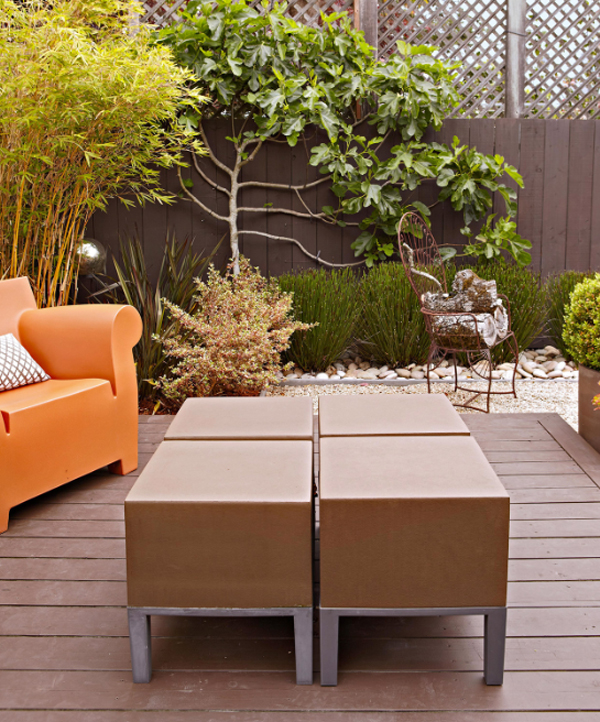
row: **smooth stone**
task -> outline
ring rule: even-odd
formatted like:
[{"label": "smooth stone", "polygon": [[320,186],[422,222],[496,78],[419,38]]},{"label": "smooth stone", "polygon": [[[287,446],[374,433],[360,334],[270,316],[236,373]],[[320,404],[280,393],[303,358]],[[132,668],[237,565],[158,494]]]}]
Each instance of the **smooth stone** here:
[{"label": "smooth stone", "polygon": [[533,372],[533,376],[537,378],[547,379],[547,375],[544,370],[540,368],[536,368]]},{"label": "smooth stone", "polygon": [[467,381],[469,380],[467,376],[463,374],[457,377],[457,380],[458,382]]},{"label": "smooth stone", "polygon": [[326,373],[329,375],[335,374],[337,371],[336,367],[332,365],[331,365],[329,366],[328,366],[325,372]]},{"label": "smooth stone", "polygon": [[514,375],[514,371],[512,370],[505,370],[502,376],[502,380],[505,380],[512,381]]},{"label": "smooth stone", "polygon": [[557,369],[550,371],[550,373],[548,373],[548,378],[552,379],[557,378],[562,378],[563,376],[562,377],[563,372],[560,370],[555,370]]},{"label": "smooth stone", "polygon": [[353,362],[348,365],[348,371],[356,371],[358,370],[358,366]]},{"label": "smooth stone", "polygon": [[411,378],[411,373],[412,372],[407,369],[401,368],[399,368],[395,370],[395,371],[398,377],[405,378]]},{"label": "smooth stone", "polygon": [[343,363],[337,362],[334,365],[334,366],[337,371],[341,371],[344,372],[346,371],[346,367]]},{"label": "smooth stone", "polygon": [[502,378],[503,374],[503,372],[502,371],[494,370],[491,373],[491,375],[492,379],[496,379],[497,380]]},{"label": "smooth stone", "polygon": [[532,375],[534,371],[537,367],[532,363],[528,361],[521,364],[521,367],[528,373]]},{"label": "smooth stone", "polygon": [[344,378],[346,375],[346,371],[344,370],[338,370],[337,374],[340,378]]},{"label": "smooth stone", "polygon": [[517,370],[520,374],[526,378],[533,378],[533,374],[527,371],[526,371],[522,365],[519,365]]},{"label": "smooth stone", "polygon": [[365,371],[371,368],[371,366],[369,362],[364,361],[359,364],[359,368],[364,371]]},{"label": "smooth stone", "polygon": [[342,377],[340,375],[336,374],[332,374],[329,378],[330,381],[336,381],[341,380]]},{"label": "smooth stone", "polygon": [[416,367],[416,364],[414,363],[412,363],[407,366],[407,368],[410,372],[411,371]]},{"label": "smooth stone", "polygon": [[312,374],[308,373],[305,373],[299,378],[309,380],[314,380],[315,378],[316,377]]},{"label": "smooth stone", "polygon": [[440,376],[435,372],[437,371],[430,370],[429,372],[429,376],[430,380],[435,380],[440,378]]},{"label": "smooth stone", "polygon": [[544,355],[539,355],[535,357],[535,362],[540,365],[548,361],[548,358]]},{"label": "smooth stone", "polygon": [[542,365],[542,367],[548,372],[555,370],[557,366],[557,362],[553,360],[545,361]]},{"label": "smooth stone", "polygon": [[550,345],[548,345],[544,347],[544,351],[545,351],[547,355],[559,356],[560,355],[560,351],[556,348]]},{"label": "smooth stone", "polygon": [[370,380],[374,380],[377,378],[377,374],[372,371],[371,369],[366,369],[368,370],[361,371],[357,373],[357,377],[361,379]]},{"label": "smooth stone", "polygon": [[566,366],[566,362],[564,360],[558,362],[554,370],[556,370],[560,371],[564,370]]},{"label": "smooth stone", "polygon": [[391,379],[397,378],[398,377],[397,373],[393,370],[389,370],[385,375],[383,378],[386,380]]},{"label": "smooth stone", "polygon": [[504,370],[514,370],[514,363],[510,363],[506,362],[497,366],[497,369]]},{"label": "smooth stone", "polygon": [[358,373],[356,370],[350,369],[347,373],[344,378],[347,379],[354,379],[358,378]]},{"label": "smooth stone", "polygon": [[329,379],[329,375],[328,374],[324,372],[319,372],[321,373],[317,373],[315,378],[318,380],[327,380]]},{"label": "smooth stone", "polygon": [[416,379],[423,379],[425,378],[425,374],[423,371],[419,370],[413,370],[411,373],[411,378]]}]

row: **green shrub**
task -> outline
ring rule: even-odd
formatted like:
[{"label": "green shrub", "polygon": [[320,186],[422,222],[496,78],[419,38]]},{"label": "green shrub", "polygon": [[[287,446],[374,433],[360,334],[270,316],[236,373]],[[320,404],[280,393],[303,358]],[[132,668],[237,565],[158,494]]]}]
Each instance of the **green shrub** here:
[{"label": "green shrub", "polygon": [[[546,317],[546,288],[541,283],[540,276],[523,267],[500,260],[480,264],[472,269],[483,279],[496,281],[498,293],[507,296],[510,305],[511,319],[511,326],[516,338],[519,350],[523,350],[529,347],[534,339],[544,330]],[[512,360],[512,351],[506,342],[497,347],[492,353],[495,363],[501,363]]]},{"label": "green shrub", "polygon": [[596,274],[592,277],[587,278],[576,285],[571,295],[569,304],[566,310],[564,323],[563,340],[567,350],[576,363],[581,364],[591,369],[600,371],[600,274]]},{"label": "green shrub", "polygon": [[137,309],[143,319],[143,330],[141,339],[134,349],[140,399],[156,400],[156,381],[167,372],[168,365],[162,342],[156,337],[169,338],[177,329],[177,323],[167,314],[164,299],[193,314],[196,309],[195,293],[196,289],[194,279],[203,275],[218,246],[208,258],[203,258],[194,253],[189,242],[178,243],[174,236],[166,239],[162,260],[157,282],[151,283],[142,246],[138,238],[132,238],[120,243],[121,262],[114,261],[120,289],[110,300],[127,303]]},{"label": "green shrub", "polygon": [[429,338],[420,309],[420,304],[409,282],[401,263],[386,262],[374,267],[362,277],[361,292],[363,310],[358,324],[356,345],[361,356],[392,367],[405,366],[412,362],[421,363],[426,362],[429,345]]},{"label": "green shrub", "polygon": [[284,357],[307,371],[323,371],[338,358],[347,348],[352,338],[357,317],[360,311],[359,282],[354,273],[349,269],[327,271],[321,269],[307,271],[296,274],[286,274],[278,278],[279,286],[283,291],[293,293],[293,312],[296,319],[301,322],[315,324],[312,328],[294,333]]},{"label": "green shrub", "polygon": [[251,267],[247,259],[240,257],[240,273],[234,276],[231,264],[224,278],[211,264],[206,283],[197,279],[196,310],[190,314],[169,301],[164,302],[179,326],[179,331],[173,336],[164,340],[165,353],[175,362],[168,377],[161,378],[159,385],[168,405],[175,409],[187,397],[231,395],[249,396],[259,394],[266,384],[277,382],[276,372],[280,369],[280,354],[288,347],[290,334],[307,326],[290,318],[292,296],[280,290],[275,280],[268,281],[261,276],[258,270]]},{"label": "green shrub", "polygon": [[546,284],[548,301],[547,320],[547,331],[553,343],[567,360],[571,360],[571,356],[563,339],[565,315],[572,293],[576,285],[593,274],[574,271],[566,271],[566,272],[548,277]]}]

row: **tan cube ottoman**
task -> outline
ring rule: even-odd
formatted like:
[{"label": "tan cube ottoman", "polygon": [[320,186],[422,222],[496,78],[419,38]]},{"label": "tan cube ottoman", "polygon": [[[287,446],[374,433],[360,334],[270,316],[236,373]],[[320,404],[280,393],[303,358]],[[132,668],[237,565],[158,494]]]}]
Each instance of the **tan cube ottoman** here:
[{"label": "tan cube ottoman", "polygon": [[171,424],[165,436],[165,440],[213,439],[232,440],[238,439],[257,440],[313,440],[313,420],[314,416],[312,399],[308,397],[247,397],[220,397],[218,398],[193,398],[187,399]]},{"label": "tan cube ottoman", "polygon": [[440,394],[424,395],[374,394],[373,395],[319,396],[319,438],[328,437],[357,436],[424,436],[447,435],[470,436],[469,430],[446,396]]},{"label": "tan cube ottoman", "polygon": [[295,625],[297,683],[312,684],[312,482],[313,450],[311,441],[235,441],[182,441],[162,443],[134,485],[125,502],[128,609],[134,682],[148,682],[151,676],[150,615],[247,616],[294,615]]},{"label": "tan cube ottoman", "polygon": [[320,506],[320,579],[321,683],[328,686],[337,684],[338,617],[346,615],[391,616],[473,614],[485,614],[485,679],[488,684],[502,684],[505,633],[509,516],[509,497],[474,439],[460,436],[430,437],[333,437],[321,439]]}]

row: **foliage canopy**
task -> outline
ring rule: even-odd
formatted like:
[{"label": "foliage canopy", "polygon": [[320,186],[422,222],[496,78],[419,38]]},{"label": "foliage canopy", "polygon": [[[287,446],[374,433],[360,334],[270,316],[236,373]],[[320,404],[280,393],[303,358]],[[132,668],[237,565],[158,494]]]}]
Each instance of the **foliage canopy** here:
[{"label": "foliage canopy", "polygon": [[[387,60],[378,61],[361,33],[352,28],[346,13],[322,14],[320,29],[304,25],[285,15],[285,5],[264,3],[259,10],[249,7],[244,0],[217,0],[216,4],[193,0],[182,14],[182,21],[160,31],[156,40],[171,49],[177,61],[194,74],[193,88],[212,100],[208,105],[186,109],[185,120],[189,129],[196,129],[207,144],[205,123],[212,118],[230,118],[232,151],[229,164],[209,147],[210,161],[228,177],[228,186],[219,185],[204,163],[195,162],[202,180],[228,198],[227,216],[207,206],[200,193],[192,193],[190,182],[184,183],[184,193],[208,214],[229,224],[231,249],[234,264],[239,253],[239,236],[250,233],[270,239],[291,241],[316,260],[298,240],[239,228],[238,215],[262,212],[295,215],[341,226],[355,225],[360,232],[352,248],[370,264],[393,255],[398,221],[410,207],[427,216],[430,208],[405,196],[429,179],[440,188],[438,201],[448,200],[464,217],[468,235],[471,223],[485,217],[492,208],[492,193],[498,191],[504,198],[508,218],[516,214],[515,190],[503,183],[507,176],[522,186],[521,176],[499,156],[488,156],[454,142],[452,147],[422,141],[427,127],[438,129],[458,99],[451,81],[455,66],[436,58],[431,47],[398,43],[398,51]],[[325,132],[326,140],[313,146],[310,161],[323,175],[317,180],[293,186],[241,179],[242,169],[254,160],[265,142],[283,141],[292,146],[317,128]],[[507,249],[519,263],[527,263],[529,242],[505,232],[508,227],[496,224],[498,231],[487,225],[469,246],[469,253],[491,257]],[[305,211],[274,208],[243,207],[238,194],[248,186],[290,191],[299,197]],[[312,209],[302,193],[324,182],[330,183],[338,204]],[[359,221],[348,218],[360,213]]]}]

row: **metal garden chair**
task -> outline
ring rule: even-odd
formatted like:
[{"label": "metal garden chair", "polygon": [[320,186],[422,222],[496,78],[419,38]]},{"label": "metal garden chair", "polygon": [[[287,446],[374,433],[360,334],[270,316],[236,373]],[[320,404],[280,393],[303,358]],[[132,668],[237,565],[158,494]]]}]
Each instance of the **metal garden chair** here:
[{"label": "metal garden chair", "polygon": [[[515,378],[519,355],[518,345],[510,323],[510,307],[507,297],[497,294],[503,301],[508,319],[506,334],[490,344],[485,342],[480,332],[482,316],[468,310],[453,312],[433,310],[424,305],[428,293],[439,294],[448,294],[448,290],[444,263],[437,244],[428,226],[418,214],[406,213],[399,223],[399,249],[403,265],[408,279],[419,300],[430,342],[426,368],[427,388],[431,392],[430,372],[440,367],[441,363],[450,355],[456,368],[458,354],[463,354],[474,375],[488,385],[481,391],[459,385],[458,373],[454,373],[454,390],[467,392],[471,394],[465,403],[453,405],[489,413],[491,394],[512,394],[516,399]],[[492,350],[504,343],[508,344],[515,358],[511,391],[492,391]],[[484,394],[486,398],[485,407],[473,405],[474,401]]]}]

